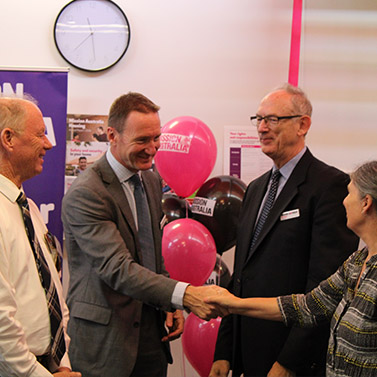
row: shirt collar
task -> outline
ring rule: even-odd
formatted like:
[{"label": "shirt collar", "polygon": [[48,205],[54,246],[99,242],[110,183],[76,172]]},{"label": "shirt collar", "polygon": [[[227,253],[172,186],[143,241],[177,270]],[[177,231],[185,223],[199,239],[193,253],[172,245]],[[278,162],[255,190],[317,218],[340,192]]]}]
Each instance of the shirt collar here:
[{"label": "shirt collar", "polygon": [[132,175],[136,174],[128,169],[117,160],[116,159],[111,152],[109,147],[106,153],[106,157],[109,164],[113,170],[118,179],[119,179],[120,183],[127,181]]},{"label": "shirt collar", "polygon": [[[372,255],[366,264],[368,265],[366,266],[372,265],[376,265],[377,263],[377,255],[375,254],[376,255]],[[368,255],[368,250],[366,246],[363,250],[365,250],[365,259]]]},{"label": "shirt collar", "polygon": [[20,193],[20,191],[23,191],[23,189],[20,190],[13,182],[4,176],[4,175],[0,174],[0,192],[6,197],[13,203],[15,203]]},{"label": "shirt collar", "polygon": [[[307,149],[306,145],[301,151],[284,165],[279,169],[282,176],[287,180],[290,176],[297,164],[307,150]],[[273,170],[274,172],[277,168],[275,164],[273,167]]]}]

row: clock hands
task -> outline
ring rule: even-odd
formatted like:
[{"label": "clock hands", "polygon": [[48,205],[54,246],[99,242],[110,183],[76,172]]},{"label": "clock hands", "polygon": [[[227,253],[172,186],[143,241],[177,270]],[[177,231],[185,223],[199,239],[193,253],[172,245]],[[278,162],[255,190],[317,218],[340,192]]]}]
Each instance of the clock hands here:
[{"label": "clock hands", "polygon": [[92,35],[93,35],[93,31],[88,17],[87,16],[87,20],[91,34]]},{"label": "clock hands", "polygon": [[76,50],[91,37],[92,37],[92,48],[94,60],[95,60],[95,53],[94,42],[93,37],[94,33],[91,26],[89,19],[90,18],[87,18],[88,26],[89,24],[90,34],[83,39],[74,49],[75,50]]},{"label": "clock hands", "polygon": [[[92,39],[92,47],[94,61],[95,59],[96,61],[95,54],[94,38],[94,36]],[[94,33],[93,31],[88,17],[87,20],[91,33],[92,37]]]},{"label": "clock hands", "polygon": [[81,41],[74,49],[75,50],[76,50],[87,40],[91,37],[92,37],[92,34],[89,34],[88,36],[84,38],[85,39]]}]

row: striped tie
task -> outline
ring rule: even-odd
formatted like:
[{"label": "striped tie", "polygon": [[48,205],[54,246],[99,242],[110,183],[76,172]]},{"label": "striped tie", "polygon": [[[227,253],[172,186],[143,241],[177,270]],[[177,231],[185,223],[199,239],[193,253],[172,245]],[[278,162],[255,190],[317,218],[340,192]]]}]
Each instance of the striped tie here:
[{"label": "striped tie", "polygon": [[134,187],[134,195],[136,206],[137,211],[138,227],[138,236],[141,247],[142,254],[143,260],[143,265],[147,268],[153,271],[156,271],[156,263],[155,256],[154,241],[151,223],[149,208],[146,195],[139,176],[138,174],[134,174],[129,180],[133,183]]},{"label": "striped tie", "polygon": [[45,291],[49,311],[51,334],[51,342],[49,356],[58,367],[61,359],[66,351],[61,309],[55,285],[51,276],[50,271],[35,233],[34,227],[31,219],[29,207],[27,199],[24,193],[22,191],[17,200],[17,202],[22,211],[26,231],[32,249],[36,264],[41,283]]},{"label": "striped tie", "polygon": [[277,191],[279,181],[281,174],[278,169],[273,172],[271,181],[271,185],[269,190],[268,195],[261,212],[256,226],[254,232],[252,240],[250,245],[249,254],[252,253],[255,244],[266,220],[271,209],[274,203],[275,198]]}]

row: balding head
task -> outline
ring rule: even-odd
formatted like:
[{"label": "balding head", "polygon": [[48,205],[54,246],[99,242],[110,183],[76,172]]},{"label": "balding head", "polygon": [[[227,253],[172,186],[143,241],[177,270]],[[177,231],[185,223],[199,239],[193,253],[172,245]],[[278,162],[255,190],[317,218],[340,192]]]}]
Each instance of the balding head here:
[{"label": "balding head", "polygon": [[42,172],[43,166],[43,162],[46,151],[53,147],[45,135],[45,127],[42,114],[38,107],[29,100],[13,98],[6,98],[2,97],[0,100],[0,173],[7,177],[19,187],[26,180]]},{"label": "balding head", "polygon": [[23,130],[28,106],[35,106],[32,102],[27,100],[16,98],[0,97],[0,133],[4,128],[9,128],[19,133]]}]

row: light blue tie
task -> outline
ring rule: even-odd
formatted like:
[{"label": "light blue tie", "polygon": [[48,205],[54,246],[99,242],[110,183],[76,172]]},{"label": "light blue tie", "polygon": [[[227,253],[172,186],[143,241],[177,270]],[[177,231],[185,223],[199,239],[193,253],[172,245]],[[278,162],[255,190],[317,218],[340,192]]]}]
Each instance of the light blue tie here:
[{"label": "light blue tie", "polygon": [[133,183],[134,187],[134,195],[136,206],[137,211],[138,227],[138,236],[141,248],[143,261],[142,262],[143,266],[153,271],[156,271],[156,264],[154,242],[150,213],[146,195],[142,184],[139,175],[135,173],[129,180]]}]

